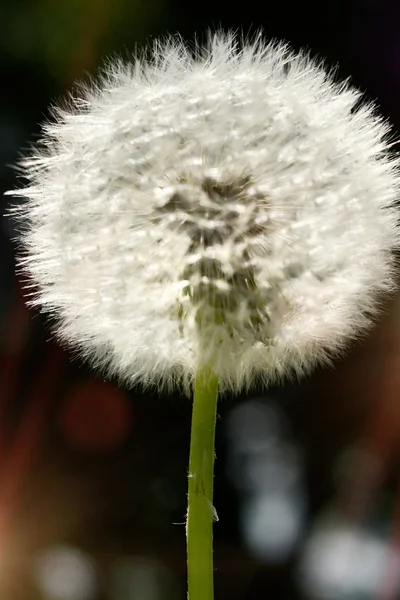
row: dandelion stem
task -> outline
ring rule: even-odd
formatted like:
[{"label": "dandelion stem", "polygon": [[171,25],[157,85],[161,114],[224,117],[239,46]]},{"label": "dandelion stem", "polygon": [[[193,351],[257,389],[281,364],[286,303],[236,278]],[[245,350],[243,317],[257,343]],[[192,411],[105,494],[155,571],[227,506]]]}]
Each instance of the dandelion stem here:
[{"label": "dandelion stem", "polygon": [[218,391],[218,378],[210,368],[203,368],[196,377],[193,403],[189,470],[187,525],[186,532],[187,540],[188,582],[188,600],[213,600],[214,596],[213,583],[213,522],[215,512],[213,506],[214,449],[217,399]]}]

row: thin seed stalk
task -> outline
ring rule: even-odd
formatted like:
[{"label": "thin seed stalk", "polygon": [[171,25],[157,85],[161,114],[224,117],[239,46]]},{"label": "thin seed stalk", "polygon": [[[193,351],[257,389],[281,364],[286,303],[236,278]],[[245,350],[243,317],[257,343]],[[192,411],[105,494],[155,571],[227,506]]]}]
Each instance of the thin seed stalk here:
[{"label": "thin seed stalk", "polygon": [[214,453],[217,398],[218,394],[218,379],[210,367],[204,367],[198,373],[195,382],[192,417],[188,484],[188,502],[186,532],[187,542],[188,584],[188,600],[214,600],[213,556],[213,523],[215,511],[213,505]]}]

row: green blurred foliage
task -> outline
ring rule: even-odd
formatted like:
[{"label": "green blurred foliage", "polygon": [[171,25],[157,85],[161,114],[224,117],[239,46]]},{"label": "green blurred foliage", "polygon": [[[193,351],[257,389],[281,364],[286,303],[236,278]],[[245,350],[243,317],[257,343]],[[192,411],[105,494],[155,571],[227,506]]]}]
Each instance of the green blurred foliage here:
[{"label": "green blurred foliage", "polygon": [[40,63],[49,76],[64,86],[87,71],[95,69],[102,63],[102,59],[105,55],[134,50],[136,44],[144,40],[150,35],[162,31],[165,20],[165,5],[163,0],[14,0],[6,4],[3,0],[0,4],[0,21],[3,25],[0,43],[0,49],[7,62]]}]

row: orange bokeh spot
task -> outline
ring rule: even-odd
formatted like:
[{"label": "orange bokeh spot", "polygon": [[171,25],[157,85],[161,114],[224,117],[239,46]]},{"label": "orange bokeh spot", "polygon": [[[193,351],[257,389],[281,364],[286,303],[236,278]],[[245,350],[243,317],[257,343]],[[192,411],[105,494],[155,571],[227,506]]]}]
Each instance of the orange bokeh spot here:
[{"label": "orange bokeh spot", "polygon": [[111,384],[93,380],[86,380],[72,389],[65,399],[59,415],[60,426],[69,443],[80,450],[92,452],[112,450],[117,447],[128,437],[132,424],[132,406],[126,394]]}]

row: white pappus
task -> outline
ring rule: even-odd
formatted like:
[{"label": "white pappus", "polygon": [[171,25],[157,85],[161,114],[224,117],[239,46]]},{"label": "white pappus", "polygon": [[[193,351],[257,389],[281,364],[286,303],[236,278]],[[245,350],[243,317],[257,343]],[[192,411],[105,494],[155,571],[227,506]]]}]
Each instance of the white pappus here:
[{"label": "white pappus", "polygon": [[155,44],[151,61],[138,58],[131,65],[110,64],[97,84],[85,89],[81,98],[73,100],[69,109],[56,109],[54,121],[44,126],[42,143],[23,163],[23,172],[30,184],[12,193],[27,199],[13,209],[23,227],[20,266],[29,273],[36,287],[31,302],[54,316],[59,337],[72,343],[99,365],[130,383],[154,384],[169,388],[179,381],[188,390],[200,365],[210,362],[219,376],[221,392],[245,389],[257,380],[268,383],[291,373],[300,375],[343,348],[346,341],[371,324],[381,293],[394,289],[394,249],[399,246],[398,215],[394,205],[399,193],[398,160],[388,154],[388,125],[376,116],[374,106],[359,103],[360,93],[347,84],[337,84],[321,65],[304,54],[295,54],[279,42],[266,43],[259,37],[240,46],[234,34],[216,33],[205,48],[196,47],[193,53],[177,37]]}]

